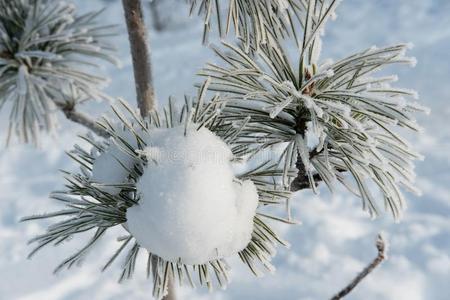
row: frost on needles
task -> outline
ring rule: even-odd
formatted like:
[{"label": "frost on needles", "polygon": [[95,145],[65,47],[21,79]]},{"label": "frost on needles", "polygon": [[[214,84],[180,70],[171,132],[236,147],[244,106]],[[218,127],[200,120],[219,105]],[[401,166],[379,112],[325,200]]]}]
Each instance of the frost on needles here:
[{"label": "frost on needles", "polygon": [[[256,187],[251,180],[240,181],[233,173],[233,154],[229,146],[207,128],[203,127],[197,130],[198,125],[190,124],[188,128],[181,126],[170,128],[158,128],[147,134],[142,130],[137,129],[139,135],[147,146],[138,152],[140,159],[129,155],[113,142],[94,160],[91,179],[92,183],[97,185],[98,189],[111,195],[119,195],[122,185],[130,183],[130,171],[142,158],[147,162],[143,167],[143,173],[136,184],[136,190],[139,200],[138,204],[127,209],[125,226],[142,247],[168,261],[194,265],[203,264],[209,261],[233,255],[244,249],[250,241],[253,229],[253,221],[258,203],[258,196]],[[115,134],[135,149],[139,149],[134,133],[119,126],[115,126]]]},{"label": "frost on needles", "polygon": [[[410,44],[401,44],[384,47],[371,47],[334,62],[330,60],[319,61],[325,24],[333,15],[339,1],[334,0],[326,1],[302,1],[307,5],[301,15],[302,36],[298,32],[291,39],[283,40],[274,32],[267,32],[267,42],[247,50],[244,44],[233,45],[225,42],[214,50],[222,63],[208,64],[200,74],[212,78],[210,90],[226,94],[229,100],[221,117],[249,123],[239,135],[249,140],[253,138],[253,146],[265,149],[278,145],[284,149],[278,160],[286,173],[293,169],[298,171],[297,178],[292,181],[284,180],[284,185],[290,185],[294,192],[308,187],[318,193],[317,184],[323,181],[332,192],[338,182],[343,185],[351,192],[361,198],[363,209],[374,217],[380,213],[379,201],[398,220],[407,204],[402,189],[418,193],[415,184],[414,160],[423,158],[401,134],[404,130],[421,131],[416,121],[416,113],[429,111],[416,101],[417,92],[395,86],[396,76],[377,76],[377,71],[392,65],[415,65],[416,59],[406,56]],[[291,55],[290,49],[295,47],[299,49]]]},{"label": "frost on needles", "polygon": [[10,108],[10,120],[7,142],[16,137],[21,142],[37,143],[40,132],[52,132],[56,126],[56,113],[59,109],[63,110],[92,99],[109,99],[100,89],[107,84],[107,79],[95,74],[89,69],[96,65],[96,59],[118,64],[113,55],[115,48],[104,38],[114,34],[114,27],[97,23],[100,12],[92,12],[80,15],[73,4],[64,1],[48,0],[0,0],[0,110]]},{"label": "frost on needles", "polygon": [[[90,134],[82,137],[90,146],[90,150],[77,146],[68,154],[81,166],[78,172],[65,172],[67,183],[65,190],[52,193],[52,197],[66,205],[63,210],[24,219],[63,218],[31,241],[36,245],[31,255],[47,245],[57,245],[85,231],[95,231],[85,246],[60,264],[57,269],[70,268],[80,262],[110,228],[120,225],[127,234],[118,238],[119,245],[103,269],[108,268],[120,255],[124,260],[121,280],[132,277],[141,250],[146,249],[148,276],[153,276],[155,298],[161,298],[167,291],[169,278],[194,286],[196,282],[211,288],[215,282],[224,287],[229,281],[226,257],[237,254],[255,275],[260,275],[262,270],[272,271],[271,259],[275,254],[277,245],[286,245],[267,221],[280,221],[291,224],[289,199],[292,191],[310,188],[317,192],[319,182],[323,182],[332,192],[337,182],[361,198],[364,209],[374,216],[379,212],[379,202],[398,219],[406,205],[402,189],[418,192],[414,185],[414,160],[422,158],[401,134],[405,129],[420,131],[414,114],[428,110],[415,102],[416,92],[395,86],[396,76],[377,76],[376,71],[393,64],[415,65],[415,59],[405,56],[409,45],[405,44],[363,50],[335,62],[327,60],[320,61],[325,22],[334,18],[338,0],[272,0],[264,1],[238,0],[222,1],[228,3],[229,13],[224,29],[217,0],[190,0],[191,8],[205,16],[205,39],[215,10],[220,33],[225,34],[233,27],[239,39],[236,44],[226,43],[214,49],[222,63],[207,65],[199,75],[208,77],[193,100],[187,97],[182,107],[171,104],[158,111],[151,111],[149,118],[141,118],[123,101],[121,109],[113,107],[114,117],[102,119],[99,125],[111,137],[107,140],[97,140]],[[19,78],[16,91],[26,91],[22,80],[28,76],[27,69],[7,64],[5,69],[14,81]],[[261,153],[273,150],[273,146],[283,149],[275,159],[258,163],[253,160]],[[269,214],[271,206],[281,206],[287,209],[287,219]],[[245,170],[239,173],[232,171],[234,162],[244,162]],[[290,57],[289,42],[295,51],[295,57]],[[208,90],[218,94],[207,100]],[[198,275],[198,280],[193,279],[192,274]]]},{"label": "frost on needles", "polygon": [[[85,231],[96,229],[95,234],[85,247],[61,263],[56,269],[71,268],[85,256],[109,228],[121,225],[128,234],[117,240],[122,244],[105,265],[106,270],[122,252],[127,252],[121,280],[132,277],[138,254],[144,248],[148,254],[148,276],[153,275],[155,296],[159,298],[165,293],[169,276],[181,283],[207,285],[210,289],[215,281],[221,286],[227,286],[229,268],[225,259],[237,254],[255,275],[262,275],[262,269],[274,271],[270,261],[276,252],[274,247],[286,244],[266,222],[270,220],[283,221],[283,218],[261,213],[258,207],[284,204],[290,196],[290,192],[277,184],[282,173],[275,164],[268,162],[256,164],[239,173],[234,171],[233,164],[241,162],[255,152],[237,139],[243,127],[218,117],[226,102],[216,96],[205,102],[206,81],[200,90],[199,97],[192,101],[187,98],[181,109],[170,102],[161,115],[156,111],[152,112],[150,118],[142,119],[123,101],[121,108],[114,107],[114,119],[105,118],[99,123],[112,137],[106,141],[96,141],[91,134],[82,138],[92,146],[88,151],[77,145],[69,154],[80,166],[80,173],[66,173],[69,189],[53,193],[52,197],[66,204],[66,209],[48,214],[34,216],[24,219],[63,218],[63,220],[49,227],[46,233],[32,239],[36,246],[31,255],[46,245],[53,243],[57,245],[62,241]],[[192,278],[193,272],[199,275],[198,281]]]}]

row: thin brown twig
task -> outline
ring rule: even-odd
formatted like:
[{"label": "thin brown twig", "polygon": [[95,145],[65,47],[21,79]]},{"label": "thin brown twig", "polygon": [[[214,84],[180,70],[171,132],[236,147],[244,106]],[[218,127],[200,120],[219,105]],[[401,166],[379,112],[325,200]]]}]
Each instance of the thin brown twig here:
[{"label": "thin brown twig", "polygon": [[360,273],[343,289],[341,291],[331,298],[331,300],[337,300],[341,299],[349,294],[355,287],[378,267],[386,258],[386,250],[387,252],[386,242],[383,236],[380,233],[377,237],[376,245],[378,252],[377,257]]}]

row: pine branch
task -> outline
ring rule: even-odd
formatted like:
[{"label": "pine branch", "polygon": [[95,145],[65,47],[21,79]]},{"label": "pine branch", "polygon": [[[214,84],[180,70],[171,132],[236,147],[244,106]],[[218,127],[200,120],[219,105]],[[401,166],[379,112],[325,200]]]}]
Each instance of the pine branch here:
[{"label": "pine branch", "polygon": [[[80,167],[80,171],[75,173],[65,172],[67,183],[65,190],[52,193],[52,198],[65,204],[66,208],[53,212],[26,217],[23,221],[59,218],[65,218],[50,226],[45,233],[36,237],[30,242],[36,245],[31,255],[44,248],[53,245],[57,246],[67,239],[75,238],[80,233],[98,229],[108,229],[121,224],[128,231],[126,224],[128,208],[135,206],[139,200],[136,184],[143,174],[143,167],[148,161],[142,154],[154,129],[169,128],[177,128],[194,124],[212,131],[229,145],[234,157],[243,155],[241,147],[231,147],[238,142],[238,133],[243,129],[216,117],[224,103],[220,98],[205,99],[205,94],[200,92],[198,98],[191,102],[186,102],[179,111],[173,106],[171,99],[161,114],[156,109],[145,120],[126,102],[121,101],[121,108],[113,107],[114,120],[103,117],[98,124],[112,137],[109,141],[93,139],[91,135],[82,136],[83,140],[92,146],[92,152],[77,145],[68,154]],[[150,252],[147,264],[148,276],[152,275],[152,266],[157,268],[153,273],[154,285],[153,296],[159,300],[168,290],[170,296],[165,299],[174,299],[173,287],[178,281],[181,285],[188,279],[191,286],[195,286],[191,275],[197,275],[202,286],[212,287],[211,275],[214,274],[220,287],[225,287],[229,282],[228,273],[229,269],[224,259],[216,259],[200,265],[194,265],[167,261]],[[272,271],[271,258],[275,255],[274,246],[287,244],[261,218],[265,218],[285,222],[286,220],[270,215],[258,213],[254,218],[254,233],[248,246],[238,254],[254,274],[261,274],[262,268]],[[274,163],[267,162],[236,176],[239,181],[251,180],[255,184],[261,204],[284,204],[290,196],[289,192],[273,184],[279,181],[284,172]],[[135,242],[133,235],[119,237],[117,241],[122,244],[108,261],[103,269],[107,269],[121,255],[127,255],[126,263],[122,265],[121,280],[129,279],[133,274],[138,250],[136,246],[129,247],[131,241]],[[126,171],[125,177],[111,181],[95,175],[99,167],[97,158],[112,158],[108,167],[113,169],[122,168]],[[94,235],[89,243],[83,248],[61,264],[58,270],[71,267],[86,255],[100,238]]]},{"label": "pine branch", "polygon": [[[414,185],[414,174],[413,161],[423,157],[396,131],[404,128],[417,131],[421,129],[415,119],[415,113],[428,111],[415,101],[416,96],[413,91],[392,86],[396,76],[375,77],[376,70],[394,64],[414,64],[415,60],[405,55],[409,45],[402,44],[380,48],[372,47],[331,64],[308,64],[299,70],[293,68],[285,45],[276,37],[269,34],[270,42],[260,46],[259,52],[246,53],[244,47],[223,43],[225,50],[214,49],[219,58],[225,62],[225,66],[209,64],[200,72],[201,76],[212,78],[209,90],[227,94],[229,100],[221,115],[225,119],[248,123],[240,134],[244,144],[253,147],[258,144],[259,149],[266,149],[275,145],[285,145],[279,159],[284,171],[283,185],[291,182],[287,175],[293,170],[299,157],[305,166],[299,170],[299,177],[294,184],[293,191],[306,188],[306,175],[312,190],[317,191],[315,180],[323,181],[331,191],[337,182],[362,199],[362,208],[372,216],[379,215],[377,200],[368,185],[369,181],[373,182],[382,193],[385,208],[396,218],[400,216],[406,202],[401,188],[414,192],[419,192]],[[309,135],[318,138],[317,151],[325,149],[311,160],[308,142]],[[308,58],[310,51],[306,51],[304,61],[317,60]],[[342,172],[348,172],[348,180],[343,179]]]},{"label": "pine branch", "polygon": [[386,253],[387,249],[386,242],[383,236],[380,233],[377,238],[376,245],[378,252],[378,254],[376,258],[360,273],[342,290],[334,296],[331,300],[337,300],[341,299],[346,296],[363,280],[377,268],[386,258]]},{"label": "pine branch", "polygon": [[[101,90],[108,81],[98,73],[93,72],[93,68],[83,68],[83,66],[99,66],[95,61],[99,60],[117,65],[118,61],[114,55],[115,47],[107,41],[107,37],[117,34],[115,25],[100,24],[101,10],[80,14],[73,4],[62,1],[46,1],[24,0],[22,1],[0,1],[0,109],[9,109],[4,106],[6,102],[10,103],[8,142],[12,134],[20,142],[37,144],[41,132],[53,132],[57,123],[54,112],[55,105],[60,106],[57,100],[69,98],[77,103],[93,99],[110,99]],[[75,115],[69,110],[71,118],[93,126],[93,122],[86,122],[86,118]]]},{"label": "pine branch", "polygon": [[140,0],[124,0],[122,1],[125,14],[129,38],[132,57],[138,105],[142,116],[146,117],[153,108],[155,104],[155,99],[152,75],[152,69],[150,59],[150,49],[147,38],[147,33],[143,17],[142,6]]},{"label": "pine branch", "polygon": [[82,112],[80,112],[75,109],[75,105],[59,105],[59,107],[66,117],[67,119],[71,121],[79,124],[89,129],[95,133],[96,134],[102,137],[107,138],[110,136],[108,132],[104,130],[101,126],[99,126],[95,120],[91,119],[92,118],[88,115]]}]

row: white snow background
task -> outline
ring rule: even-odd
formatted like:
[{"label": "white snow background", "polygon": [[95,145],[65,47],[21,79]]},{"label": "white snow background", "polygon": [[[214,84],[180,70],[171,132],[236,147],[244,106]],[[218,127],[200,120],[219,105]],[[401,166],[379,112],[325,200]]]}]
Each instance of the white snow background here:
[{"label": "white snow background", "polygon": [[[374,240],[377,233],[383,229],[390,242],[390,258],[355,290],[347,299],[444,300],[450,299],[450,125],[450,0],[345,0],[338,9],[338,19],[328,24],[322,57],[340,58],[374,45],[383,45],[400,42],[413,42],[416,46],[410,53],[418,58],[419,63],[415,69],[404,67],[390,69],[388,73],[399,73],[400,85],[418,90],[423,103],[432,109],[432,115],[419,117],[426,133],[412,141],[426,156],[426,160],[417,164],[417,184],[423,191],[423,197],[407,196],[409,207],[402,221],[397,225],[388,214],[372,222],[361,210],[360,201],[342,190],[333,196],[322,187],[320,196],[315,196],[309,191],[298,192],[293,200],[295,217],[304,223],[300,226],[279,226],[283,236],[293,244],[290,249],[280,248],[275,260],[277,272],[258,279],[237,259],[232,260],[232,282],[227,290],[210,293],[202,289],[179,288],[179,299],[327,299],[340,289],[376,255]],[[151,299],[151,282],[145,279],[144,266],[138,267],[134,279],[121,285],[116,283],[121,271],[118,265],[101,274],[100,269],[117,246],[115,240],[106,238],[87,258],[83,266],[54,276],[52,272],[56,265],[86,241],[78,238],[58,248],[46,248],[31,260],[25,258],[31,249],[26,242],[45,228],[45,223],[17,223],[21,217],[58,208],[57,203],[47,198],[50,191],[62,188],[64,182],[58,169],[74,170],[77,166],[65,154],[77,140],[76,134],[84,132],[83,128],[65,121],[61,115],[61,127],[56,137],[45,137],[39,149],[17,144],[0,150],[0,300],[16,300]],[[162,33],[151,31],[152,55],[157,94],[162,105],[170,94],[181,98],[184,93],[194,94],[193,84],[200,81],[194,74],[207,61],[215,60],[212,53],[201,45],[202,20],[195,17],[188,19],[185,4],[177,4],[172,11],[172,26]],[[107,90],[112,96],[125,98],[134,105],[134,86],[127,38],[122,24],[122,35],[115,38],[124,67],[120,70],[107,66],[103,71],[112,77],[112,83]],[[78,0],[79,10],[86,11],[108,6],[101,22],[124,24],[119,0]],[[8,115],[4,110],[0,115],[0,139],[4,142]],[[104,104],[92,104],[82,108],[98,113],[106,111]]]}]

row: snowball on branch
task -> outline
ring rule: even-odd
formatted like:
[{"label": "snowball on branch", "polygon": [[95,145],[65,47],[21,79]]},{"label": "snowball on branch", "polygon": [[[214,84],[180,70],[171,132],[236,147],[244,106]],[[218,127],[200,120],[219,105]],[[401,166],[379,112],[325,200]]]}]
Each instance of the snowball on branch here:
[{"label": "snowball on branch", "polygon": [[128,209],[127,214],[127,227],[141,246],[169,261],[194,265],[203,264],[216,259],[231,256],[244,249],[250,241],[253,228],[253,220],[258,202],[257,189],[251,181],[240,182],[235,178],[232,168],[232,153],[228,146],[208,129],[204,128],[197,131],[193,126],[185,132],[183,127],[161,129],[152,132],[147,148],[143,152],[149,162],[136,186],[140,197],[139,204]]}]

